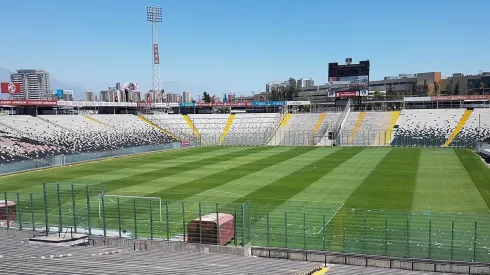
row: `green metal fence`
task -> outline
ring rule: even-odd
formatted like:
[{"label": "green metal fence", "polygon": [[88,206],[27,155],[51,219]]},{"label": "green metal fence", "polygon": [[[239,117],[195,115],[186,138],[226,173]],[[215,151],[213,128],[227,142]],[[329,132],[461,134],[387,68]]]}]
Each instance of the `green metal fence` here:
[{"label": "green metal fence", "polygon": [[[490,215],[476,215],[455,213],[418,212],[387,210],[346,209],[343,205],[325,203],[322,207],[299,204],[275,206],[261,205],[253,205],[248,201],[244,203],[225,203],[182,201],[163,201],[157,198],[106,195],[98,184],[85,185],[66,183],[44,184],[41,193],[4,193],[2,200],[15,202],[15,218],[7,207],[0,217],[9,217],[14,220],[1,225],[13,230],[33,230],[51,232],[74,232],[106,236],[184,241],[188,240],[190,236],[204,243],[219,242],[219,234],[224,234],[221,230],[217,232],[206,226],[206,215],[220,219],[220,213],[230,214],[234,221],[227,230],[233,232],[233,239],[227,245],[239,246],[250,244],[257,246],[280,247],[380,255],[408,258],[428,258],[432,259],[486,262],[490,261]],[[189,225],[193,220],[202,230],[192,231]]]}]

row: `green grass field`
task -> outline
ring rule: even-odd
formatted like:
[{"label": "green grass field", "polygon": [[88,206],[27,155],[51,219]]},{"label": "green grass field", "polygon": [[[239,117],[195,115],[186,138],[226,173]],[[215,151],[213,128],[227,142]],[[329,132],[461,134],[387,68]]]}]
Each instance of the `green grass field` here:
[{"label": "green grass field", "polygon": [[[237,244],[251,240],[253,245],[317,249],[408,257],[485,261],[490,261],[490,169],[471,151],[464,149],[435,148],[347,147],[203,147],[127,157],[65,167],[23,173],[0,178],[0,190],[7,193],[8,199],[18,201],[22,222],[28,227],[33,221],[39,227],[45,223],[42,183],[47,183],[48,224],[87,227],[89,222],[92,228],[106,227],[111,230],[127,230],[132,236],[165,238],[184,233],[184,224],[202,214],[221,212],[236,214],[237,226]],[[149,200],[120,198],[118,208],[116,197],[104,197],[103,218],[99,218],[98,195],[102,186],[109,195],[160,197],[163,201],[161,209],[157,200],[152,200],[150,213]],[[87,205],[85,185],[88,185],[90,201]],[[159,220],[160,210],[164,219]]]}]

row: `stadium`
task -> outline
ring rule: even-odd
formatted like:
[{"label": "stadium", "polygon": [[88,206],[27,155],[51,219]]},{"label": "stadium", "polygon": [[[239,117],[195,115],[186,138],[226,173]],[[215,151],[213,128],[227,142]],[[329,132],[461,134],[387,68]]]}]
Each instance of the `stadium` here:
[{"label": "stadium", "polygon": [[[99,114],[88,106],[80,108],[87,115],[24,115],[0,116],[1,150],[1,188],[4,193],[0,217],[5,234],[15,238],[5,240],[12,249],[22,249],[16,241],[19,235],[29,237],[30,243],[71,244],[89,244],[90,250],[63,248],[63,253],[57,256],[58,246],[36,246],[32,253],[51,255],[60,261],[76,259],[62,256],[70,253],[83,260],[82,254],[109,255],[122,265],[127,257],[142,260],[147,257],[176,257],[185,262],[197,261],[201,267],[204,260],[183,252],[216,249],[242,255],[291,259],[247,264],[257,273],[281,272],[273,269],[303,270],[294,274],[311,274],[331,264],[369,265],[407,269],[479,274],[488,274],[490,226],[490,171],[485,162],[489,146],[490,108],[418,109],[407,108],[393,111],[361,111],[349,99],[343,109],[313,113],[289,112],[292,102],[243,103],[238,105],[242,110],[223,114],[171,114],[168,109],[145,105],[134,108],[135,114]],[[344,266],[336,265],[328,272],[332,274],[353,274]],[[167,247],[167,252],[145,252],[156,245]],[[4,259],[15,258],[18,254],[5,252]],[[87,265],[106,259],[86,259]],[[204,268],[200,274],[218,274]],[[124,244],[125,248],[117,248],[115,239]],[[273,109],[260,108],[259,105],[274,105]],[[233,256],[220,255],[217,262]],[[12,265],[11,261],[1,261],[6,265]]]}]

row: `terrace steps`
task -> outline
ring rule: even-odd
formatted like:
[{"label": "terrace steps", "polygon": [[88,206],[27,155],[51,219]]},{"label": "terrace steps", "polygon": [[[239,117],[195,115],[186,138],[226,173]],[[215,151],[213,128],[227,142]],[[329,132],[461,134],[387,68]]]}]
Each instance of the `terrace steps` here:
[{"label": "terrace steps", "polygon": [[393,128],[398,120],[398,119],[400,115],[400,111],[393,111],[391,121],[388,129],[385,134],[385,145],[389,145],[391,143],[391,139],[393,130]]},{"label": "terrace steps", "polygon": [[326,113],[321,113],[318,119],[318,120],[315,125],[313,130],[313,134],[316,134],[322,125],[325,120],[326,116]]},{"label": "terrace steps", "polygon": [[285,127],[290,119],[291,119],[292,115],[292,114],[289,113],[287,114],[286,115],[282,121],[280,125],[280,127]]},{"label": "terrace steps", "polygon": [[351,135],[348,139],[347,141],[347,145],[352,145],[354,137],[356,137],[356,136],[358,132],[360,127],[361,127],[362,123],[363,122],[366,115],[366,112],[360,112],[357,120],[353,130],[352,129]]},{"label": "terrace steps", "polygon": [[235,119],[235,115],[234,113],[229,116],[229,117],[226,125],[220,138],[219,144],[222,144],[231,127],[233,123],[234,117]]},{"label": "terrace steps", "polygon": [[139,119],[140,119],[157,130],[175,139],[175,140],[182,141],[182,139],[167,131],[155,124],[151,121],[142,115],[137,115]]},{"label": "terrace steps", "polygon": [[83,116],[87,119],[92,121],[96,123],[98,123],[105,126],[109,127],[111,126],[99,120],[88,115],[85,115],[87,116]]},{"label": "terrace steps", "polygon": [[449,146],[459,133],[462,129],[470,117],[473,111],[474,110],[470,110],[466,109],[464,113],[457,125],[448,139],[445,143],[444,145],[445,147]]},{"label": "terrace steps", "polygon": [[200,133],[199,132],[191,120],[188,115],[183,115],[183,116],[185,120],[189,126],[193,131],[194,135],[199,139],[201,139]]}]

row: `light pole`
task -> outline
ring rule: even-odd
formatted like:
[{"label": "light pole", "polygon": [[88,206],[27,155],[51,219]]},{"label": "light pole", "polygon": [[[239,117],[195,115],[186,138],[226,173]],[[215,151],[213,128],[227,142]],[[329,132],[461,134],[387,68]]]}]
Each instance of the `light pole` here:
[{"label": "light pole", "polygon": [[160,94],[163,103],[163,95],[160,88],[160,80],[159,63],[160,65],[159,57],[158,38],[157,23],[162,23],[162,11],[161,7],[151,6],[147,6],[147,21],[152,23],[152,53],[153,57],[152,68],[152,90],[156,93]]}]

